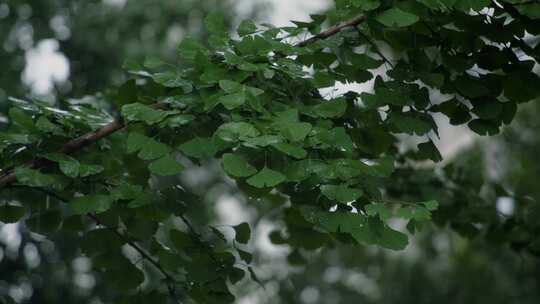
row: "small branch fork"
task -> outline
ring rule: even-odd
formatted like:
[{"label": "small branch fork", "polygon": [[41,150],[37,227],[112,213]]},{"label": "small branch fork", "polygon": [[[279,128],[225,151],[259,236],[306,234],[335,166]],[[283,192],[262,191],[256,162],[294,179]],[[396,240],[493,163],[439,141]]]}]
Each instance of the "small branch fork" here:
[{"label": "small branch fork", "polygon": [[[124,128],[125,124],[122,120],[118,119],[94,131],[71,140],[64,144],[58,153],[71,154],[79,151],[85,147],[90,145]],[[356,26],[366,20],[364,15],[360,15],[342,23],[329,28],[326,30],[310,38],[296,44],[297,47],[303,47],[315,42],[332,36],[337,34],[346,28]],[[0,189],[12,183],[16,182],[17,179],[14,170],[10,170],[0,175]],[[52,162],[37,158],[26,164],[27,167],[36,169],[51,165]]]}]

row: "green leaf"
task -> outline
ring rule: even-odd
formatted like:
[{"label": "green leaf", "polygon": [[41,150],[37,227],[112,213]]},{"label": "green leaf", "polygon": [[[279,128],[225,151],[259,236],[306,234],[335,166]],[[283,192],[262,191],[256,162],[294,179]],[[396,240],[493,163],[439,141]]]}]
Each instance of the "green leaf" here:
[{"label": "green leaf", "polygon": [[380,221],[385,221],[391,218],[392,217],[392,213],[385,204],[377,203],[373,203],[365,206],[366,213],[370,216],[378,216],[382,220]]},{"label": "green leaf", "polygon": [[366,70],[369,69],[375,69],[381,66],[381,65],[385,62],[381,60],[377,60],[365,54],[362,54],[352,53],[349,58],[351,63],[353,64],[355,68],[360,69]]},{"label": "green leaf", "polygon": [[293,157],[298,159],[302,159],[306,157],[307,155],[307,151],[302,148],[298,146],[286,143],[278,143],[271,145],[275,148],[280,151]]},{"label": "green leaf", "polygon": [[83,164],[74,158],[64,154],[56,153],[52,153],[44,155],[45,158],[55,162],[59,163],[60,170],[66,175],[72,178],[74,178],[78,176],[82,177],[86,177],[97,174],[103,171],[105,168],[99,165],[95,165]]},{"label": "green leaf", "polygon": [[433,211],[438,209],[439,203],[435,200],[431,200],[429,201],[422,202],[419,204],[423,204],[428,210]]},{"label": "green leaf", "polygon": [[347,102],[343,99],[336,99],[338,100],[325,101],[317,105],[312,108],[313,112],[320,117],[325,118],[330,118],[341,117],[345,113],[347,106]]},{"label": "green leaf", "polygon": [[57,135],[64,135],[64,133],[60,127],[52,122],[44,116],[40,116],[37,121],[35,126],[40,132],[51,133]]},{"label": "green leaf", "polygon": [[219,12],[212,12],[205,17],[204,22],[206,28],[210,33],[215,34],[221,35],[226,33],[225,19],[223,14]]},{"label": "green leaf", "polygon": [[416,15],[402,10],[396,7],[390,9],[385,11],[377,16],[376,20],[388,27],[404,27],[409,26],[419,21],[419,17]]},{"label": "green leaf", "polygon": [[160,157],[164,156],[173,150],[168,145],[159,142],[151,138],[147,137],[145,143],[140,149],[139,154],[136,155],[141,159],[146,160],[153,160]]},{"label": "green leaf", "polygon": [[104,171],[104,167],[99,165],[94,165],[80,164],[79,169],[79,176],[84,178],[92,175],[98,174]]},{"label": "green leaf", "polygon": [[32,117],[29,115],[23,110],[19,108],[13,107],[9,109],[9,116],[14,127],[15,126],[24,129],[24,130],[32,132],[36,130]]},{"label": "green leaf", "polygon": [[160,127],[165,126],[171,128],[178,128],[186,125],[195,120],[197,118],[193,115],[187,114],[180,114],[178,115],[170,116],[160,123]]},{"label": "green leaf", "polygon": [[154,56],[147,56],[144,61],[143,66],[149,69],[155,69],[160,67],[164,65],[166,65],[167,64],[158,57]]},{"label": "green leaf", "polygon": [[279,172],[271,169],[265,166],[261,171],[247,180],[247,183],[257,188],[273,187],[285,181],[286,180],[286,176]]},{"label": "green leaf", "polygon": [[503,83],[504,87],[504,94],[510,101],[518,103],[526,102],[540,97],[540,80],[539,76],[532,72],[527,72],[520,71],[511,73],[505,78]]},{"label": "green leaf", "polygon": [[205,138],[197,137],[180,145],[178,149],[186,155],[192,157],[200,159],[209,159],[213,157],[217,151],[217,147],[214,143],[212,138]]},{"label": "green leaf", "polygon": [[50,174],[44,174],[36,170],[22,167],[18,167],[15,169],[15,173],[18,182],[24,185],[35,187],[50,187],[55,189],[60,190],[64,189],[68,181],[64,178],[62,176]]},{"label": "green leaf", "polygon": [[468,123],[469,128],[476,133],[480,135],[486,136],[487,135],[494,135],[499,133],[500,131],[499,125],[489,120],[475,119]]},{"label": "green leaf", "polygon": [[237,248],[237,251],[241,259],[247,263],[247,264],[251,264],[252,260],[253,257],[251,253],[245,251]]},{"label": "green leaf", "polygon": [[455,8],[456,6],[456,8],[465,12],[468,13],[471,9],[475,11],[479,11],[490,4],[490,0],[456,0]]},{"label": "green leaf", "polygon": [[79,174],[80,168],[80,162],[75,159],[67,155],[58,153],[52,153],[50,154],[44,155],[45,158],[52,161],[60,163],[59,164],[60,170],[66,175],[72,178],[76,178]]},{"label": "green leaf", "polygon": [[249,20],[243,20],[240,24],[237,30],[238,34],[241,36],[245,36],[253,33],[257,31],[257,27],[253,21]]},{"label": "green leaf", "polygon": [[312,126],[310,123],[302,122],[287,122],[289,123],[280,124],[280,130],[282,135],[289,140],[294,142],[296,141],[300,141],[304,140],[306,136],[311,132]]},{"label": "green leaf", "polygon": [[411,113],[407,112],[402,113],[392,112],[389,117],[387,121],[391,124],[400,132],[411,134],[415,134],[420,136],[426,134],[433,129],[433,125],[429,121],[422,117]]},{"label": "green leaf", "polygon": [[250,227],[248,223],[245,222],[238,225],[232,227],[235,231],[235,240],[240,243],[245,244],[247,244],[251,236],[251,231]]},{"label": "green leaf", "polygon": [[208,54],[208,50],[203,47],[196,39],[189,37],[185,37],[182,41],[179,46],[178,51],[180,56],[184,59],[190,61],[194,61],[198,54],[200,53],[205,55]]},{"label": "green leaf", "polygon": [[[538,3],[532,3],[528,2],[520,5],[515,5],[515,8],[522,14],[533,20],[537,20],[540,19],[540,4]],[[521,2],[526,2],[526,0],[525,0]]]},{"label": "green leaf", "polygon": [[265,147],[271,145],[277,144],[283,141],[283,139],[281,136],[273,135],[263,135],[263,136],[252,138],[246,139],[243,144],[248,147]]},{"label": "green leaf", "polygon": [[127,183],[123,183],[114,188],[111,192],[111,197],[115,200],[127,200],[134,199],[141,195],[143,192],[143,187],[139,185],[135,185]]},{"label": "green leaf", "polygon": [[149,205],[154,201],[155,197],[152,193],[148,193],[146,192],[136,196],[128,205],[128,208],[138,208],[144,206]]},{"label": "green leaf", "polygon": [[177,88],[179,87],[187,94],[193,91],[193,86],[192,82],[182,78],[182,75],[176,72],[172,71],[163,72],[157,73],[152,75],[153,80],[157,83],[169,88]]},{"label": "green leaf", "polygon": [[248,123],[244,122],[230,122],[232,123],[227,123],[220,126],[216,132],[216,135],[220,138],[225,141],[230,142],[247,139],[251,137],[257,137],[260,133],[254,126]]},{"label": "green leaf", "polygon": [[122,106],[121,112],[123,117],[128,121],[142,121],[148,124],[148,125],[152,125],[158,123],[164,119],[167,115],[167,113],[163,111],[156,110],[148,106],[138,103],[129,104]]},{"label": "green leaf", "polygon": [[225,91],[225,92],[230,94],[238,92],[242,90],[243,89],[243,85],[237,82],[229,80],[220,80],[219,83],[220,88]]},{"label": "green leaf", "polygon": [[495,100],[478,100],[473,102],[473,108],[472,112],[478,116],[479,118],[488,120],[492,119],[497,118],[503,109],[503,104]]},{"label": "green leaf", "polygon": [[19,221],[26,213],[26,208],[25,208],[21,206],[17,206],[11,205],[4,204],[0,205],[0,222],[7,224],[15,223]]},{"label": "green leaf", "polygon": [[322,194],[332,201],[336,201],[343,204],[346,204],[356,200],[363,195],[363,191],[359,189],[351,188],[344,184],[339,185],[325,185],[321,186],[321,190]]},{"label": "green leaf", "polygon": [[365,11],[368,11],[373,10],[379,7],[380,5],[380,1],[378,0],[351,0],[351,4],[356,7],[361,9]]},{"label": "green leaf", "polygon": [[239,268],[235,267],[234,266],[230,272],[229,270],[228,277],[229,279],[232,284],[236,284],[237,283],[243,279],[245,275],[245,271]]},{"label": "green leaf", "polygon": [[127,153],[131,153],[139,151],[146,143],[148,137],[145,136],[137,132],[130,132],[127,138],[126,143],[126,151]]},{"label": "green leaf", "polygon": [[183,170],[183,166],[178,163],[174,158],[169,155],[165,155],[149,164],[149,170],[154,174],[161,176],[170,176],[175,175],[179,173]]},{"label": "green leaf", "polygon": [[[32,214],[29,218],[25,220],[25,225],[33,232],[41,234],[45,234],[57,231],[61,224],[67,229],[70,229],[69,224],[74,220],[69,218],[68,218],[63,221],[64,217],[59,209],[51,208],[52,209],[47,209],[36,212],[32,212]],[[79,216],[73,216],[75,217],[80,218]]]},{"label": "green leaf", "polygon": [[416,0],[416,1],[421,3],[433,10],[448,11],[452,9],[454,4],[457,0]]},{"label": "green leaf", "polygon": [[247,177],[257,173],[256,168],[249,164],[243,157],[231,153],[227,153],[223,155],[223,165],[225,172],[232,176],[237,177]]},{"label": "green leaf", "polygon": [[443,160],[442,156],[439,151],[438,149],[431,140],[430,141],[418,144],[419,153],[418,151],[418,153],[420,158],[425,159],[430,159],[435,162],[439,162]]},{"label": "green leaf", "polygon": [[87,195],[79,197],[72,200],[69,205],[75,214],[79,214],[81,215],[89,213],[101,213],[107,211],[111,206],[114,200],[110,196],[102,195]]},{"label": "green leaf", "polygon": [[319,72],[316,72],[313,78],[313,83],[317,88],[321,88],[330,87],[335,85],[336,79],[330,74],[326,72],[322,72],[318,71]]},{"label": "green leaf", "polygon": [[239,93],[235,93],[222,96],[219,99],[220,103],[227,109],[232,110],[241,106],[246,103],[245,102],[246,100],[246,96],[245,92],[237,92]]}]

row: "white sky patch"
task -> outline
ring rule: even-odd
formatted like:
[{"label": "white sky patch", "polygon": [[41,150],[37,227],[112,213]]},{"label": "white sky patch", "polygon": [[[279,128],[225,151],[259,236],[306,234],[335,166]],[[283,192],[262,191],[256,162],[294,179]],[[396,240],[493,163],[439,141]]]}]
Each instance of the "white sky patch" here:
[{"label": "white sky patch", "polygon": [[103,3],[113,6],[115,6],[121,8],[126,4],[127,0],[103,0]]},{"label": "white sky patch", "polygon": [[22,79],[25,84],[31,87],[32,92],[39,95],[43,95],[51,92],[55,83],[61,83],[67,80],[69,73],[69,63],[66,57],[62,53],[58,51],[59,47],[58,41],[53,39],[47,39],[39,42],[36,47],[31,49],[26,52],[26,66],[23,72]]},{"label": "white sky patch", "polygon": [[322,12],[330,7],[330,1],[324,0],[312,0],[308,1],[302,0],[273,0],[271,1],[273,8],[273,14],[269,17],[269,21],[276,26],[289,26],[294,25],[289,21],[310,21],[310,14]]},{"label": "white sky patch", "polygon": [[251,217],[250,213],[237,198],[233,197],[234,196],[222,195],[218,200],[216,204],[216,211],[220,219],[220,224],[227,225],[236,225],[249,220]]},{"label": "white sky patch", "polygon": [[515,202],[513,198],[509,197],[499,197],[497,201],[497,209],[502,215],[509,216],[513,215],[515,206]]}]

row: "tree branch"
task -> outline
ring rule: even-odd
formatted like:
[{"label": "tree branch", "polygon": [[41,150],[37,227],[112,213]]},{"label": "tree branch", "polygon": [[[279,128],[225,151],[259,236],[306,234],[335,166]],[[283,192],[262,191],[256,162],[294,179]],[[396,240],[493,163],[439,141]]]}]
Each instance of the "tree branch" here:
[{"label": "tree branch", "polygon": [[295,46],[303,47],[315,42],[332,36],[340,32],[344,29],[348,27],[352,27],[356,26],[365,21],[365,15],[360,15],[351,19],[340,24],[334,26],[310,38],[300,42]]},{"label": "tree branch", "polygon": [[[65,154],[71,154],[77,152],[85,147],[98,141],[103,138],[108,136],[121,129],[126,125],[120,120],[118,119],[94,131],[83,135],[77,138],[70,140],[61,147],[58,152]],[[9,184],[14,183],[17,179],[14,170],[11,170],[0,177],[0,188],[2,188]],[[52,164],[53,162],[43,159],[38,158],[31,161],[26,165],[30,168],[41,168]]]},{"label": "tree branch", "polygon": [[[125,124],[122,120],[118,119],[94,131],[71,140],[64,144],[58,153],[71,154],[76,152],[124,128]],[[365,16],[359,15],[349,20],[337,25],[333,26],[322,32],[295,45],[298,47],[303,47],[322,39],[330,37],[337,34],[346,28],[355,26],[365,21]],[[17,181],[17,180],[14,170],[9,170],[0,176],[0,189],[8,185]],[[46,167],[53,163],[44,159],[37,158],[26,164],[27,167],[35,169]]]}]

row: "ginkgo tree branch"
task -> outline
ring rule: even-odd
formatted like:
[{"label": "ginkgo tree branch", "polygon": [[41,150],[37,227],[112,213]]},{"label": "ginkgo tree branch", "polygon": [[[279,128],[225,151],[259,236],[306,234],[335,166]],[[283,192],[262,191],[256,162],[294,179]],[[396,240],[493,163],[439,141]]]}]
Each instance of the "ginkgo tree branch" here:
[{"label": "ginkgo tree branch", "polygon": [[[71,154],[76,152],[108,136],[125,127],[124,121],[117,119],[98,129],[71,140],[64,144],[58,152],[65,154]],[[11,170],[0,177],[0,188],[1,188],[17,180],[14,170]],[[35,159],[27,164],[28,167],[33,168],[41,168],[52,162],[42,159]]]},{"label": "ginkgo tree branch", "polygon": [[296,44],[299,47],[303,47],[310,44],[315,42],[332,36],[340,32],[344,29],[349,27],[353,27],[358,25],[364,21],[366,17],[364,15],[360,15],[355,17],[340,24],[331,27],[324,31]]},{"label": "ginkgo tree branch", "polygon": [[[122,119],[117,119],[98,129],[71,140],[66,143],[59,149],[58,153],[69,154],[74,153],[124,128],[125,124]],[[340,24],[331,27],[311,37],[296,44],[297,47],[303,47],[316,42],[317,41],[328,38],[339,33],[346,28],[357,26],[367,18],[363,15],[359,15]],[[2,188],[17,181],[17,178],[14,170],[9,170],[0,176],[0,188]],[[42,159],[37,158],[26,164],[27,167],[35,169],[44,167],[51,164],[52,162]]]}]

